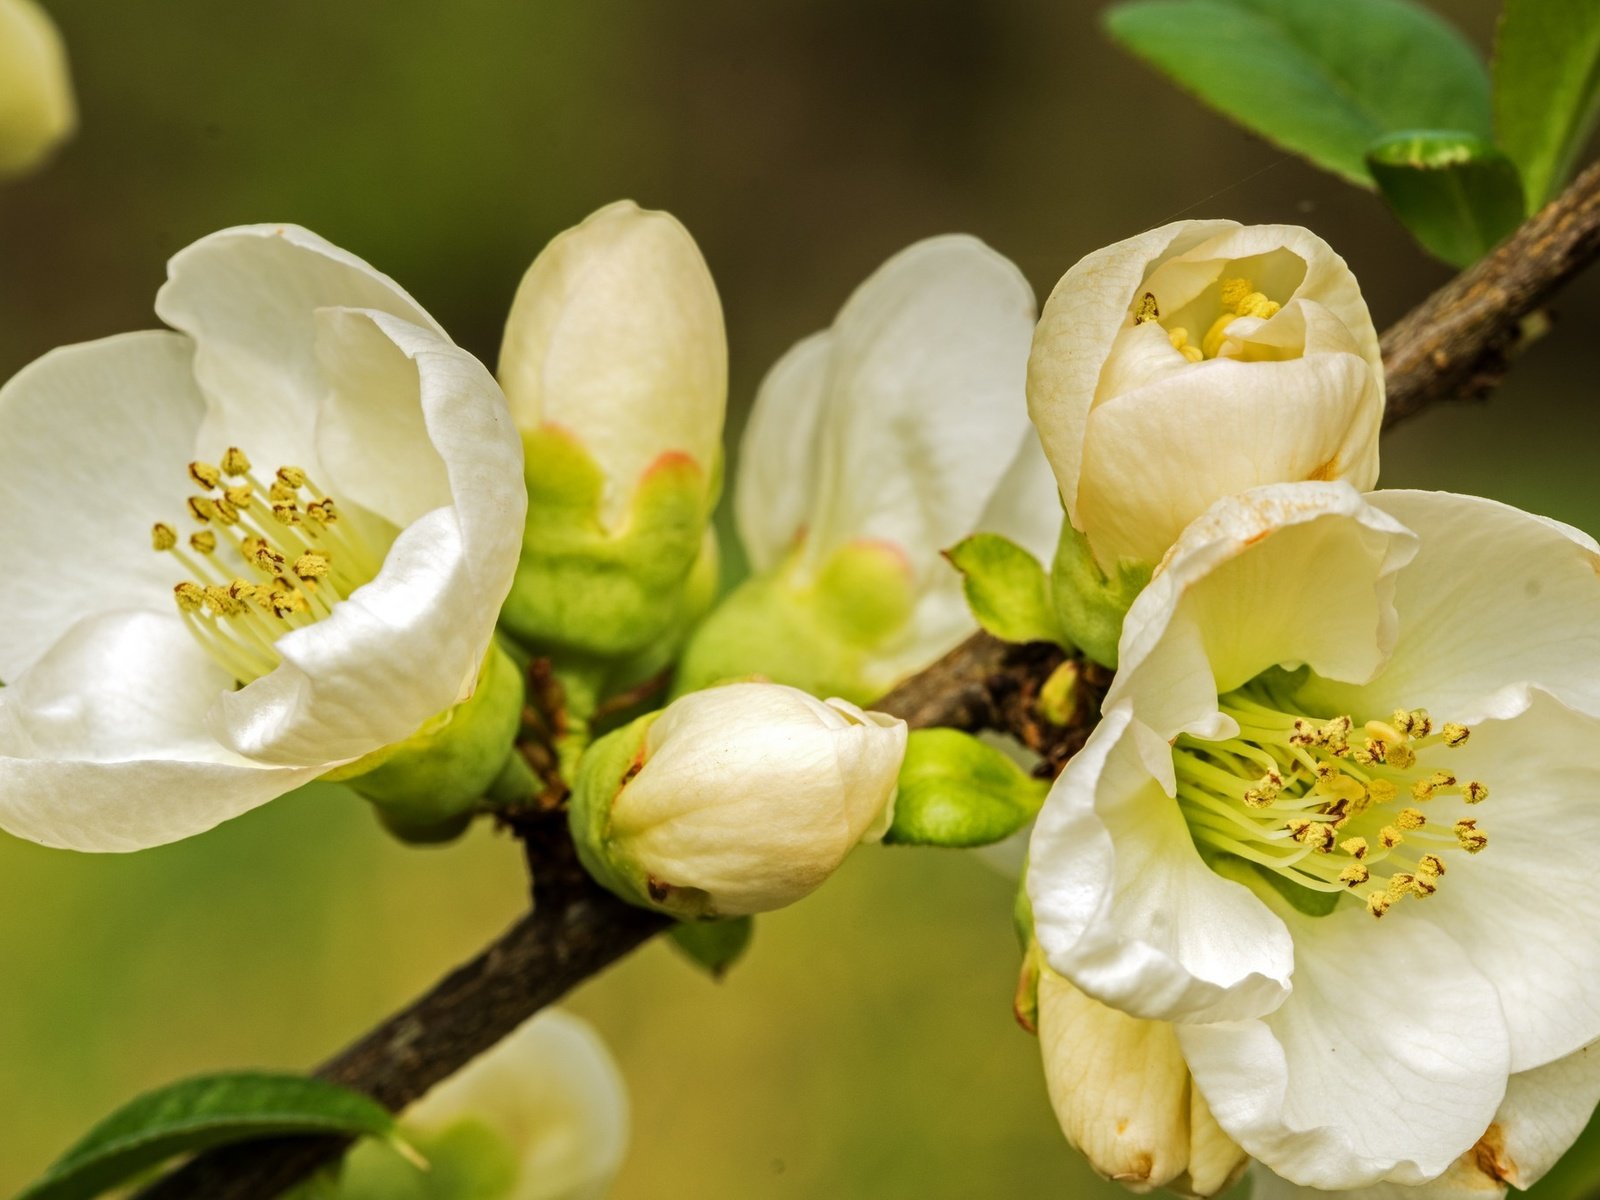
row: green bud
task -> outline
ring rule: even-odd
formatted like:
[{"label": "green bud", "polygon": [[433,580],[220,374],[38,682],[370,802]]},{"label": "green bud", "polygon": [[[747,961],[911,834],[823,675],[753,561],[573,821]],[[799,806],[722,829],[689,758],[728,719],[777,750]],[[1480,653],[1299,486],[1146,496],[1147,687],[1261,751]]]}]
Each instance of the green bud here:
[{"label": "green bud", "polygon": [[1113,670],[1117,662],[1117,649],[1124,619],[1129,608],[1150,579],[1153,567],[1143,564],[1121,563],[1110,576],[1096,563],[1086,538],[1068,522],[1064,522],[1051,576],[1056,608],[1064,634],[1092,660]]},{"label": "green bud", "polygon": [[523,674],[497,643],[492,643],[472,696],[431,720],[406,740],[380,749],[321,777],[327,781],[343,783],[374,804],[383,823],[402,840],[421,843],[446,841],[462,833],[513,755],[524,702]]}]

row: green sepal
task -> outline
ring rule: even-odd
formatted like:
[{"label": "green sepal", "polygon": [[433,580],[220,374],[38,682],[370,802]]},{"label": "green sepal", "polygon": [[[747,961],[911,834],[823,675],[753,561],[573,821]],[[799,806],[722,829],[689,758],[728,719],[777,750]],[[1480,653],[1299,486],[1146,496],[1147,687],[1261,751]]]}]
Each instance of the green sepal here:
[{"label": "green sepal", "polygon": [[1090,659],[1113,670],[1117,663],[1117,648],[1126,612],[1149,581],[1153,568],[1148,564],[1121,563],[1110,576],[1097,564],[1085,536],[1065,521],[1050,575],[1055,605],[1063,634]]},{"label": "green sepal", "polygon": [[971,535],[946,552],[946,556],[963,576],[963,588],[969,607],[982,628],[1000,640],[1015,643],[1040,642],[1066,643],[1056,609],[1048,573],[1032,554],[1005,537],[988,532]]},{"label": "green sepal", "polygon": [[464,831],[483,802],[504,776],[520,725],[525,698],[523,673],[496,641],[487,654],[473,696],[430,721],[409,738],[383,748],[322,776],[325,781],[343,783],[373,804],[384,826],[403,840],[424,844],[450,840]]},{"label": "green sepal", "polygon": [[1038,996],[1040,978],[1048,967],[1044,961],[1043,953],[1037,942],[1030,939],[1024,946],[1023,955],[1013,999],[1013,1013],[1019,1025],[1028,1033],[1037,1034],[1039,1009]]},{"label": "green sepal", "polygon": [[950,729],[912,730],[901,769],[892,825],[883,839],[886,844],[916,845],[967,848],[992,844],[1013,835],[1037,814],[1050,785],[1031,776],[1003,752],[966,733]]},{"label": "green sepal", "polygon": [[745,955],[753,936],[753,918],[749,916],[677,923],[670,930],[672,942],[688,959],[702,968],[716,980],[722,979],[729,969]]},{"label": "green sepal", "polygon": [[622,520],[609,527],[602,518],[605,476],[591,454],[567,432],[548,426],[524,435],[529,506],[517,574],[501,615],[502,626],[531,649],[556,657],[573,656],[614,660],[635,657],[684,622],[684,592],[700,585],[693,574],[704,553],[704,536],[721,474],[714,464],[710,473],[684,454],[663,454],[641,477]]},{"label": "green sepal", "polygon": [[1013,928],[1021,948],[1025,951],[1034,943],[1034,918],[1030,900],[1027,890],[1027,864],[1025,861],[1013,898],[1012,915]]},{"label": "green sepal", "polygon": [[202,1076],[171,1084],[140,1096],[100,1121],[16,1200],[86,1200],[137,1177],[176,1156],[234,1142],[296,1134],[365,1135],[400,1144],[392,1114],[370,1098],[338,1086],[305,1076],[257,1072],[238,1072]]},{"label": "green sepal", "polygon": [[680,695],[727,681],[757,676],[826,697],[836,696],[858,704],[868,704],[889,686],[877,661],[882,650],[909,622],[917,599],[909,566],[898,550],[881,542],[859,541],[837,550],[810,581],[803,579],[798,556],[771,572],[753,576],[725,596],[690,638],[679,664],[673,694]]},{"label": "green sepal", "polygon": [[507,1200],[515,1194],[523,1172],[522,1158],[506,1138],[481,1119],[465,1118],[440,1129],[407,1134],[426,1164],[426,1168],[387,1145],[366,1140],[353,1148],[339,1167],[326,1172],[287,1194],[285,1200]]},{"label": "green sepal", "polygon": [[1524,197],[1518,172],[1512,161],[1484,138],[1457,131],[1412,131],[1380,139],[1370,147],[1365,160],[1385,199],[1417,241],[1434,256],[1458,268],[1479,260],[1517,226],[1524,215]]}]

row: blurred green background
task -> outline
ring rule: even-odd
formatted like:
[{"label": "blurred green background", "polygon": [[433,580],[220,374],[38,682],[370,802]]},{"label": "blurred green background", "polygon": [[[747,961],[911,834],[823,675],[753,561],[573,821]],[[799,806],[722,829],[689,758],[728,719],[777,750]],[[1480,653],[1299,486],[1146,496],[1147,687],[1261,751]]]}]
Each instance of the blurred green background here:
[{"label": "blurred green background", "polygon": [[[851,288],[890,253],[919,236],[974,231],[1020,263],[1042,295],[1081,253],[1180,215],[1307,223],[1353,264],[1382,327],[1447,277],[1413,247],[1377,201],[1233,129],[1109,46],[1097,27],[1098,2],[923,0],[282,0],[266,6],[199,0],[46,0],[71,46],[83,129],[45,173],[0,190],[0,378],[55,345],[153,324],[150,307],[167,255],[206,231],[242,221],[297,221],[398,277],[462,343],[492,363],[504,313],[521,272],[548,237],[618,196],[674,211],[697,236],[723,291],[730,337],[735,430],[764,369],[795,339],[825,324]],[[1008,925],[1009,885],[968,855],[883,851],[859,854],[836,881],[802,906],[761,921],[750,959],[721,986],[699,977],[663,946],[651,946],[572,998],[609,1038],[633,1087],[637,1135],[617,1196],[950,1198],[1121,1194],[1091,1180],[1054,1131],[1035,1050],[1009,1017],[1016,956]],[[359,803],[330,788],[290,797],[191,842],[131,857],[83,858],[0,838],[0,1192],[21,1185],[91,1121],[140,1089],[197,1069],[313,1063],[474,950],[516,914],[523,891],[516,847],[485,829],[448,850],[412,851],[386,841]],[[1600,285],[1591,277],[1567,292],[1557,325],[1489,405],[1434,410],[1387,441],[1385,483],[1481,491],[1593,530],[1600,527],[1594,340]],[[1487,48],[1497,3],[1458,0],[1438,5]],[[1579,1170],[1551,1193],[1585,1194]]]}]

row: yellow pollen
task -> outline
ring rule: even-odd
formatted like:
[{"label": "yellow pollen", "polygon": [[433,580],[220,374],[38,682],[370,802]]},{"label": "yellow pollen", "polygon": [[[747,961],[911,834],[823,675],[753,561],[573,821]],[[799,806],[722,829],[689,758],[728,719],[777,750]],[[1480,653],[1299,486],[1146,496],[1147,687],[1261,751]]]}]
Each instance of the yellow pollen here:
[{"label": "yellow pollen", "polygon": [[203,496],[191,496],[186,501],[189,512],[196,521],[203,523],[209,522],[215,515],[216,509],[211,499]]},{"label": "yellow pollen", "polygon": [[1456,822],[1454,826],[1454,831],[1460,845],[1470,853],[1475,854],[1484,849],[1488,843],[1487,835],[1478,829],[1476,819],[1465,818]]},{"label": "yellow pollen", "polygon": [[1354,858],[1360,860],[1365,858],[1369,849],[1366,839],[1361,837],[1352,837],[1340,843],[1340,849]]},{"label": "yellow pollen", "polygon": [[309,552],[299,556],[294,565],[294,573],[300,580],[312,580],[324,577],[330,572],[329,560],[323,555],[313,552]]},{"label": "yellow pollen", "polygon": [[1389,746],[1386,751],[1386,760],[1388,764],[1400,770],[1408,770],[1415,765],[1416,759],[1415,751],[1408,745],[1402,743]]},{"label": "yellow pollen", "polygon": [[219,497],[214,501],[215,517],[219,523],[230,526],[238,523],[240,516],[237,507],[225,497]]},{"label": "yellow pollen", "polygon": [[1414,877],[1411,873],[1395,873],[1390,879],[1388,889],[1388,895],[1392,901],[1400,899],[1413,889]]},{"label": "yellow pollen", "polygon": [[1403,736],[1411,734],[1414,728],[1414,717],[1412,712],[1404,709],[1395,709],[1391,716],[1389,724]]},{"label": "yellow pollen", "polygon": [[1401,831],[1393,825],[1386,825],[1379,832],[1379,842],[1386,849],[1393,849],[1404,841]]},{"label": "yellow pollen", "polygon": [[230,477],[242,477],[251,470],[252,463],[245,454],[237,447],[229,447],[225,452],[221,460],[221,470]]},{"label": "yellow pollen", "polygon": [[1159,307],[1155,297],[1151,292],[1145,292],[1138,301],[1134,312],[1133,321],[1135,325],[1142,325],[1159,319]]},{"label": "yellow pollen", "polygon": [[1487,786],[1480,781],[1472,780],[1466,783],[1463,788],[1463,798],[1467,804],[1479,804],[1488,798],[1489,790]]},{"label": "yellow pollen", "polygon": [[1418,872],[1419,876],[1425,875],[1435,879],[1446,873],[1446,865],[1440,857],[1434,854],[1425,854],[1419,861]]},{"label": "yellow pollen", "polygon": [[275,503],[294,503],[297,499],[297,490],[280,480],[274,480],[268,489],[269,499]]},{"label": "yellow pollen", "polygon": [[1339,880],[1347,886],[1352,889],[1369,881],[1370,877],[1370,870],[1363,864],[1358,862],[1346,867],[1340,872]]},{"label": "yellow pollen", "polygon": [[1446,746],[1456,748],[1466,743],[1470,735],[1470,728],[1457,723],[1446,723],[1441,730],[1441,736]]},{"label": "yellow pollen", "polygon": [[1433,894],[1437,891],[1437,876],[1431,876],[1419,871],[1412,880],[1410,885],[1413,894],[1424,898]]},{"label": "yellow pollen", "polygon": [[280,524],[287,526],[297,525],[302,522],[302,514],[293,502],[287,503],[274,503],[272,507],[273,518]]},{"label": "yellow pollen", "polygon": [[202,530],[191,535],[189,541],[192,548],[203,555],[210,555],[215,552],[217,545],[217,539],[215,534],[209,530]]},{"label": "yellow pollen", "polygon": [[288,487],[297,490],[305,486],[307,479],[305,471],[299,467],[289,466],[281,466],[276,473],[276,478]]},{"label": "yellow pollen", "polygon": [[1202,349],[1189,343],[1188,331],[1180,326],[1169,331],[1169,340],[1173,347],[1188,361],[1192,363],[1203,361],[1204,356]]},{"label": "yellow pollen", "polygon": [[158,552],[163,552],[171,550],[177,545],[177,535],[175,530],[167,524],[158,522],[152,526],[151,540],[153,549]]},{"label": "yellow pollen", "polygon": [[1241,303],[1254,292],[1253,284],[1245,278],[1232,277],[1221,280],[1220,289],[1220,300],[1223,307],[1231,311],[1237,311]]},{"label": "yellow pollen", "polygon": [[188,473],[191,480],[198,486],[208,491],[217,488],[221,480],[221,472],[215,466],[199,461],[193,461],[188,464]]},{"label": "yellow pollen", "polygon": [[1368,911],[1376,918],[1381,918],[1391,906],[1392,902],[1391,898],[1383,891],[1372,891],[1367,897],[1367,902]]},{"label": "yellow pollen", "polygon": [[248,510],[252,501],[252,491],[248,485],[227,488],[223,494],[225,499],[238,510]]},{"label": "yellow pollen", "polygon": [[1425,709],[1411,710],[1410,716],[1411,720],[1409,731],[1412,736],[1419,738],[1428,736],[1433,731],[1433,724],[1430,713]]},{"label": "yellow pollen", "polygon": [[240,610],[240,606],[227,588],[211,584],[204,589],[207,604],[211,607],[213,613],[219,616],[227,616],[236,615]]},{"label": "yellow pollen", "polygon": [[174,590],[175,599],[181,611],[191,613],[198,612],[203,607],[205,599],[205,590],[194,582],[185,581],[175,585]]},{"label": "yellow pollen", "polygon": [[1396,822],[1400,829],[1409,831],[1425,827],[1427,820],[1426,816],[1417,808],[1402,808],[1397,815]]},{"label": "yellow pollen", "polygon": [[313,502],[307,506],[306,513],[307,519],[326,525],[332,525],[339,519],[332,499],[325,499],[320,501]]}]

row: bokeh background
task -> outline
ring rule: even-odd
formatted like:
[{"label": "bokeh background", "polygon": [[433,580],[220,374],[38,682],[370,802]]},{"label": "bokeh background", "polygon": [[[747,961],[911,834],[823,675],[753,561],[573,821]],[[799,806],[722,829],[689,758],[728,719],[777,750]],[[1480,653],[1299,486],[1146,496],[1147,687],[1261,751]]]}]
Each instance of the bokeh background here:
[{"label": "bokeh background", "polygon": [[[970,230],[1018,261],[1042,295],[1082,253],[1180,215],[1306,223],[1351,261],[1382,327],[1445,279],[1373,199],[1234,129],[1113,48],[1098,29],[1100,3],[1034,0],[285,0],[253,5],[207,0],[45,0],[71,46],[83,129],[46,172],[0,189],[0,378],[56,345],[146,326],[166,256],[201,234],[236,222],[295,221],[309,226],[396,276],[466,346],[492,364],[505,311],[521,273],[548,237],[619,196],[675,212],[697,236],[722,290],[731,344],[733,432],[765,368],[796,339],[826,324],[851,288],[890,253],[925,234]],[[1030,1039],[1009,1014],[1016,965],[1007,882],[968,855],[886,850],[862,854],[806,904],[762,920],[749,959],[719,986],[653,945],[572,997],[610,1040],[633,1087],[637,1132],[618,1198],[874,1197],[1119,1196],[1090,1177],[1058,1138]],[[360,803],[329,787],[285,799],[189,843],[127,857],[75,857],[0,837],[0,1194],[20,1186],[95,1118],[142,1089],[203,1068],[310,1065],[467,956],[516,915],[524,890],[515,845],[485,830],[446,850],[407,850],[383,838]],[[1434,409],[1385,443],[1385,483],[1484,492],[1593,530],[1600,528],[1595,340],[1600,285],[1591,277],[1566,293],[1556,326],[1488,405]],[[1452,0],[1437,5],[1486,49],[1498,3]],[[1544,1193],[1560,1200],[1585,1195],[1600,1174],[1578,1161]]]}]

